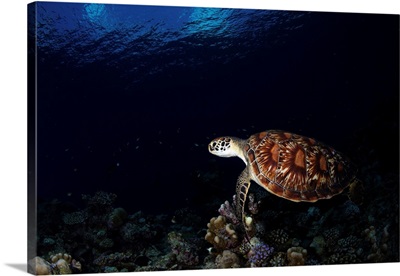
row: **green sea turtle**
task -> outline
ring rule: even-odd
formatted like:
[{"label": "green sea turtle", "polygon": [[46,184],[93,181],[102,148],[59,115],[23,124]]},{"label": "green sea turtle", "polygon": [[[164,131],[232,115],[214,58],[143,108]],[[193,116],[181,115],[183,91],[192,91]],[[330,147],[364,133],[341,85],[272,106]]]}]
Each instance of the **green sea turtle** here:
[{"label": "green sea turtle", "polygon": [[353,164],[344,156],[330,147],[310,138],[279,130],[268,130],[251,136],[246,140],[233,137],[220,137],[211,141],[208,146],[209,152],[217,156],[226,157],[238,156],[247,165],[238,178],[236,188],[236,211],[245,223],[244,207],[251,180],[255,182],[268,191],[280,197],[296,202],[314,202],[321,199],[328,199],[342,192],[355,178],[356,169]]}]

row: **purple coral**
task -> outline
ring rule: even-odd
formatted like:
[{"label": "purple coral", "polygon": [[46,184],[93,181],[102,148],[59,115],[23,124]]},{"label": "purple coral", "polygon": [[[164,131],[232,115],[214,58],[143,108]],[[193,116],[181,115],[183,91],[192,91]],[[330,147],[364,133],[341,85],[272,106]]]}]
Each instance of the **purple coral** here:
[{"label": "purple coral", "polygon": [[252,267],[258,267],[265,266],[269,257],[273,254],[274,250],[274,248],[267,245],[268,244],[261,243],[257,243],[257,244],[253,246],[249,253],[249,261]]},{"label": "purple coral", "polygon": [[220,214],[229,220],[235,225],[237,225],[241,222],[240,221],[236,215],[234,208],[232,207],[228,201],[225,201],[225,203],[221,205],[218,211]]}]

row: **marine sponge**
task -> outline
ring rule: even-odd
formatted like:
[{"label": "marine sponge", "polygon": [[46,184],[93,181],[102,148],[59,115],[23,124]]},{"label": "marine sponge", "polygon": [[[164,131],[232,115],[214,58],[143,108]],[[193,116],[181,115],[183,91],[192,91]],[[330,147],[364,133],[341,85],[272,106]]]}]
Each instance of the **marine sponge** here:
[{"label": "marine sponge", "polygon": [[213,244],[214,248],[219,251],[236,247],[238,244],[238,237],[235,230],[233,228],[232,224],[228,223],[227,225],[225,217],[221,216],[216,217],[218,218],[213,217],[207,225],[208,229],[205,238],[209,243]]},{"label": "marine sponge", "polygon": [[217,268],[236,268],[240,267],[239,258],[235,253],[229,250],[224,250],[223,252],[216,257],[215,263]]},{"label": "marine sponge", "polygon": [[292,247],[287,250],[287,255],[288,265],[291,266],[295,266],[304,265],[307,257],[307,250],[301,247]]}]

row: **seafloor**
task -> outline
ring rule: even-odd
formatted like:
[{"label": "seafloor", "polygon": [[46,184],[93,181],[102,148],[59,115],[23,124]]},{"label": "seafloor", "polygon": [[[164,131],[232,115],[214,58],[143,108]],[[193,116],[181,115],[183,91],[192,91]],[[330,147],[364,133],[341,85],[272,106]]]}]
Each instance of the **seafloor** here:
[{"label": "seafloor", "polygon": [[[232,210],[232,198],[221,199],[216,196],[211,202],[198,206],[191,204],[172,213],[147,214],[141,211],[129,213],[121,206],[114,206],[117,195],[101,191],[81,197],[86,207],[77,208],[70,204],[57,200],[40,202],[38,208],[38,267],[44,266],[53,274],[75,273],[154,271],[221,268],[343,264],[399,262],[399,175],[394,166],[389,167],[378,160],[377,151],[367,150],[371,145],[365,137],[377,129],[375,124],[371,128],[359,132],[360,141],[355,141],[354,156],[360,165],[358,176],[363,185],[350,200],[347,191],[331,199],[313,203],[294,203],[269,194],[255,184],[251,187],[249,200],[246,208],[247,214],[252,216],[251,228],[246,238],[242,226]],[[221,174],[217,171],[198,178],[199,184],[209,189],[218,183]],[[149,204],[156,204],[149,196]]]}]

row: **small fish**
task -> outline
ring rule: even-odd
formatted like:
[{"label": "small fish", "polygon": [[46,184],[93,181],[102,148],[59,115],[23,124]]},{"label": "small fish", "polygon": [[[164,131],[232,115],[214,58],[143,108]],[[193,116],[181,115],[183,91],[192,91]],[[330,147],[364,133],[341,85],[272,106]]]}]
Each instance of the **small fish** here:
[{"label": "small fish", "polygon": [[136,150],[139,149],[139,146],[136,146],[135,150],[136,148]]},{"label": "small fish", "polygon": [[194,143],[194,146],[198,147],[199,145],[200,144]]}]

